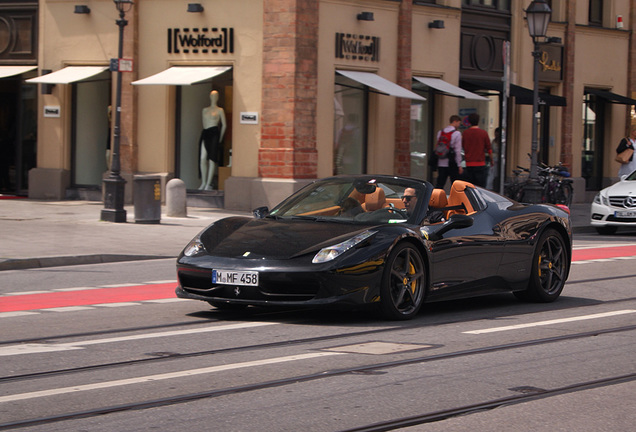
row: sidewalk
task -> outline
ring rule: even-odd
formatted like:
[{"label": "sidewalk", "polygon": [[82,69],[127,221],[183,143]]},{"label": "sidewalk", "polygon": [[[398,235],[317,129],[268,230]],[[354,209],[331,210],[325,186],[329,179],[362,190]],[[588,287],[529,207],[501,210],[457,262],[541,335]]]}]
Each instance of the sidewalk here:
[{"label": "sidewalk", "polygon": [[[176,258],[184,246],[200,231],[215,220],[232,215],[252,215],[245,212],[232,212],[221,209],[199,208],[188,208],[188,218],[166,217],[164,205],[160,224],[146,224],[134,223],[134,206],[126,206],[127,223],[115,223],[99,221],[103,203],[91,201],[47,201],[24,199],[0,199],[0,270],[17,269],[163,258]],[[574,204],[571,209],[574,233],[593,232],[593,228],[589,226],[589,204]]]}]

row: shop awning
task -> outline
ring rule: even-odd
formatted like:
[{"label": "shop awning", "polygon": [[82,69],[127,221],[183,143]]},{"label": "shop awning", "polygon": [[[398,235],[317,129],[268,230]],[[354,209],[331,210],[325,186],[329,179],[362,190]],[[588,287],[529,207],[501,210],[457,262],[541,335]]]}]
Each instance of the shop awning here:
[{"label": "shop awning", "polygon": [[413,79],[446,95],[462,98],[476,100],[489,101],[490,99],[476,94],[463,89],[438,78],[420,77],[415,76]]},{"label": "shop awning", "polygon": [[[460,80],[460,85],[464,88],[471,91],[484,90],[491,90],[499,92],[503,92],[503,81]],[[533,103],[533,90],[520,86],[514,84],[510,84],[510,96],[514,97],[517,104],[532,105]],[[553,95],[543,92],[539,92],[539,105],[558,106],[567,106],[566,100],[564,97]]]},{"label": "shop awning", "polygon": [[181,66],[175,66],[140,80],[134,81],[132,85],[191,85],[208,80],[229,70],[232,66],[195,66],[191,67]]},{"label": "shop awning", "polygon": [[18,75],[37,69],[37,66],[0,66],[0,79]]},{"label": "shop awning", "polygon": [[354,71],[343,71],[339,70],[336,72],[359,83],[370,87],[383,94],[398,97],[425,101],[427,99],[378,75],[374,73]]},{"label": "shop awning", "polygon": [[52,84],[69,84],[85,80],[105,71],[109,69],[107,66],[69,66],[54,72],[34,78],[25,81],[29,83]]},{"label": "shop awning", "polygon": [[607,101],[611,103],[630,105],[636,105],[636,100],[628,97],[619,95],[608,91],[593,89],[587,88],[589,89],[585,89],[585,93],[594,95]]}]

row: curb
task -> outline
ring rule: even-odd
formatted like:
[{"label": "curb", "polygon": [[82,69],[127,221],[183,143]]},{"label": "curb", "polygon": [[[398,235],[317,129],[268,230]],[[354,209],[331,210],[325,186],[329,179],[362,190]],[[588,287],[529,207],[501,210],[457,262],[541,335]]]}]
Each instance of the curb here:
[{"label": "curb", "polygon": [[119,262],[161,259],[168,259],[172,258],[176,260],[177,256],[134,255],[98,254],[94,255],[64,256],[55,257],[14,259],[8,259],[0,262],[0,271],[11,270],[20,270],[36,268],[45,268],[52,267],[76,265],[95,264]]}]

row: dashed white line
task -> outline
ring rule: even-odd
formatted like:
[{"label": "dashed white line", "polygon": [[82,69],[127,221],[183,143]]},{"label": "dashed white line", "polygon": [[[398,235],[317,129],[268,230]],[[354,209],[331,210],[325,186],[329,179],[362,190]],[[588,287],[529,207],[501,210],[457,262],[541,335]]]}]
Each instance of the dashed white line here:
[{"label": "dashed white line", "polygon": [[542,326],[572,322],[595,319],[603,318],[621,315],[636,313],[636,310],[620,310],[609,312],[596,314],[565,318],[529,323],[515,325],[477,330],[462,332],[465,334],[482,334],[521,329]]},{"label": "dashed white line", "polygon": [[81,349],[86,346],[110,343],[131,341],[164,337],[179,336],[187,334],[195,334],[252,328],[279,324],[278,323],[260,322],[246,322],[233,324],[212,326],[192,329],[176,330],[151,333],[144,333],[140,334],[109,338],[87,340],[67,343],[51,344],[28,344],[8,345],[0,348],[0,356],[8,356],[39,353]]},{"label": "dashed white line", "polygon": [[115,387],[185,377],[207,374],[225,371],[242,368],[261,366],[328,356],[343,355],[343,353],[329,352],[316,352],[275,358],[251,361],[239,363],[201,368],[161,374],[151,375],[134,378],[89,384],[24,393],[5,396],[0,397],[0,403],[17,401],[42,397]]}]

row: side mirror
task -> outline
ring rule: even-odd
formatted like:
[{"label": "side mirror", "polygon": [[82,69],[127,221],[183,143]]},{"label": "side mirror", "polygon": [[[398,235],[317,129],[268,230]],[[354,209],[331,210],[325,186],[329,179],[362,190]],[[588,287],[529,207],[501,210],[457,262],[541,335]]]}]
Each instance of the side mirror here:
[{"label": "side mirror", "polygon": [[439,228],[427,234],[428,239],[434,241],[442,239],[443,235],[447,232],[453,229],[460,229],[467,228],[473,226],[474,220],[471,216],[459,214],[453,214],[449,220],[440,225],[439,224]]},{"label": "side mirror", "polygon": [[262,219],[268,215],[269,214],[269,210],[267,206],[263,206],[257,208],[253,210],[253,214],[256,219]]}]

